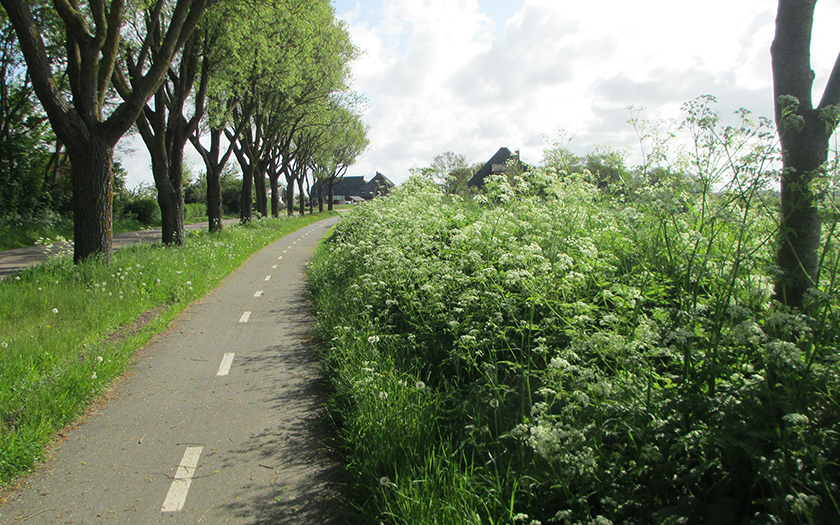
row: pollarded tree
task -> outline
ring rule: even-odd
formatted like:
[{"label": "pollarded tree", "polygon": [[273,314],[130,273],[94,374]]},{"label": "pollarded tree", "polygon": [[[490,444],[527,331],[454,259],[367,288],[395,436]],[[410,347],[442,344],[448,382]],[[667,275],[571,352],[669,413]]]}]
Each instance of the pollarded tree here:
[{"label": "pollarded tree", "polygon": [[782,147],[783,162],[779,243],[777,259],[781,272],[776,284],[776,296],[782,302],[794,307],[807,307],[806,291],[819,284],[819,254],[821,242],[821,221],[817,206],[820,196],[816,186],[825,173],[829,140],[837,125],[840,114],[840,56],[835,64],[820,102],[815,108],[812,101],[812,91],[815,75],[810,66],[810,43],[816,0],[779,0],[776,23],[775,37],[771,47],[776,123]]},{"label": "pollarded tree", "polygon": [[[233,111],[238,105],[237,91],[231,88],[237,84],[236,78],[231,79],[231,72],[241,71],[242,57],[233,51],[239,22],[236,17],[242,15],[241,2],[215,2],[202,21],[203,33],[199,92],[204,92],[203,96],[194,101],[196,113],[201,113],[202,119],[189,138],[196,151],[201,155],[206,171],[206,202],[209,232],[220,232],[223,228],[223,193],[222,174],[233,151],[233,143],[223,144],[222,138]],[[202,138],[209,139],[209,148],[201,142]],[[240,130],[234,127],[233,135],[238,137]],[[200,102],[204,104],[204,108],[199,107]]]},{"label": "pollarded tree", "polygon": [[323,208],[323,191],[326,186],[327,194],[328,209],[333,210],[333,186],[342,179],[347,170],[368,146],[367,129],[360,116],[349,109],[341,106],[336,106],[333,110],[332,123],[328,126],[326,139],[322,146],[315,152],[312,161],[313,172],[318,180],[319,196],[319,209]]},{"label": "pollarded tree", "polygon": [[[186,143],[197,128],[205,107],[204,100],[208,78],[199,75],[203,54],[212,44],[212,34],[207,27],[193,32],[186,41],[181,52],[176,55],[170,65],[169,73],[160,87],[144,107],[136,122],[137,128],[149,152],[161,215],[162,243],[168,245],[182,245],[185,241],[183,179],[183,153]],[[144,41],[141,35],[145,35],[152,53],[156,53],[162,43],[163,12],[146,12],[136,9],[134,22],[141,37],[133,42],[125,38],[126,49],[121,53],[126,72],[118,69],[113,83],[123,98],[130,97],[136,80],[135,75],[144,69],[144,64],[137,61],[145,57],[140,48]],[[201,79],[196,95],[192,97],[194,87],[197,79]],[[192,116],[185,114],[192,106]]]},{"label": "pollarded tree", "polygon": [[159,12],[165,9],[170,13],[168,26],[160,31],[164,36],[156,52],[151,53],[151,41],[142,45],[141,52],[151,57],[150,61],[138,60],[142,64],[149,64],[143,71],[138,71],[131,95],[108,114],[104,112],[121,44],[126,0],[91,0],[81,3],[75,0],[54,0],[53,6],[60,20],[65,43],[64,69],[70,84],[69,95],[60,91],[44,41],[34,21],[30,3],[17,0],[0,0],[17,34],[35,91],[45,110],[55,133],[66,147],[71,161],[74,199],[74,261],[79,262],[100,253],[109,261],[112,253],[112,227],[113,193],[112,160],[114,146],[136,120],[146,102],[162,83],[172,58],[195,28],[204,12],[208,0],[178,0],[174,3],[164,0],[152,1],[149,12]]}]

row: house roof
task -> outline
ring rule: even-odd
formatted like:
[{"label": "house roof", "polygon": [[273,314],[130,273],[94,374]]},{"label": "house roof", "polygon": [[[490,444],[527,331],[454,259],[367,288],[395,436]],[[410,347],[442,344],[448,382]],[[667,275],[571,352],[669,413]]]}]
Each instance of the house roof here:
[{"label": "house roof", "polygon": [[[369,181],[365,181],[363,176],[346,176],[334,184],[332,194],[335,196],[343,196],[354,201],[353,197],[360,197],[364,199],[369,199],[381,194],[386,193],[395,186],[388,178],[381,173],[377,172],[375,176]],[[320,181],[313,193],[318,193],[320,190]]]},{"label": "house roof", "polygon": [[356,196],[361,196],[366,184],[363,176],[346,176],[334,184],[332,189],[333,195]]},{"label": "house roof", "polygon": [[468,187],[482,186],[486,177],[490,175],[504,172],[509,159],[513,158],[518,160],[518,155],[513,155],[508,148],[502,146],[489,161],[482,166],[468,182]]},{"label": "house roof", "polygon": [[375,195],[383,193],[388,193],[388,191],[396,185],[380,172],[376,172],[376,174],[367,184],[367,189],[371,195]]}]

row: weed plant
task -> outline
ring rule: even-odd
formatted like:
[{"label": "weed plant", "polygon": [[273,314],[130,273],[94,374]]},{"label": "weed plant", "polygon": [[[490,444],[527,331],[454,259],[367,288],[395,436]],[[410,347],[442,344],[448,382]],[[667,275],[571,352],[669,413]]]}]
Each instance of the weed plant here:
[{"label": "weed plant", "polygon": [[390,196],[349,211],[310,264],[311,290],[316,299],[325,365],[334,390],[330,408],[339,430],[338,447],[355,482],[352,497],[359,523],[533,523],[840,523],[840,367],[838,363],[838,212],[833,190],[825,192],[825,242],[820,288],[813,290],[810,314],[789,310],[772,299],[774,241],[778,225],[772,165],[776,152],[769,121],[752,125],[745,111],[736,126],[722,126],[706,98],[688,105],[684,128],[695,139],[676,169],[646,170],[639,186],[598,189],[589,176],[540,168],[516,177],[496,177],[472,203],[446,195],[428,181],[413,177]]},{"label": "weed plant", "polygon": [[130,246],[115,252],[111,266],[95,260],[74,266],[70,256],[54,259],[48,263],[0,280],[0,466],[0,483],[6,482],[16,475],[31,468],[53,436],[82,412],[87,404],[125,370],[135,351],[170,321],[191,302],[204,295],[253,253],[277,239],[325,216],[321,214],[301,217],[252,221],[248,226],[232,226],[217,234],[191,232],[184,247],[175,248],[146,244]]}]

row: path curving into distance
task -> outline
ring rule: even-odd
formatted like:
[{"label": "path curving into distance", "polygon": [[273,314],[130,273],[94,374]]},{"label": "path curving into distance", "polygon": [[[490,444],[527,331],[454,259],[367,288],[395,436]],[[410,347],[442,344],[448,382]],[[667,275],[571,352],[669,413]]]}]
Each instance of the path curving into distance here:
[{"label": "path curving into distance", "polygon": [[84,423],[71,431],[40,468],[30,475],[0,508],[0,523],[77,524],[103,523],[136,524],[158,523],[187,524],[340,524],[335,481],[340,469],[323,450],[320,418],[323,400],[318,368],[309,343],[313,323],[305,293],[304,267],[319,240],[338,219],[331,218],[303,228],[257,253],[210,294],[184,311],[165,332],[159,335],[137,354],[131,370]]}]

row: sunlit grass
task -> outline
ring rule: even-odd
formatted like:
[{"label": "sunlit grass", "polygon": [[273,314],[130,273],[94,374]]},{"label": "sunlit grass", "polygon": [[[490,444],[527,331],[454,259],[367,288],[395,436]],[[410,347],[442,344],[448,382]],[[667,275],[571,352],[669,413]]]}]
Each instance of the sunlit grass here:
[{"label": "sunlit grass", "polygon": [[306,225],[331,215],[325,213],[311,216],[254,221],[247,226],[228,227],[221,234],[189,233],[185,247],[170,248],[146,244],[130,246],[114,253],[112,265],[105,265],[95,260],[76,266],[66,257],[0,280],[0,464],[0,482],[4,482],[32,466],[54,434],[82,412],[87,404],[112,380],[124,371],[134,352],[194,300],[203,296],[255,252],[279,238]]}]

